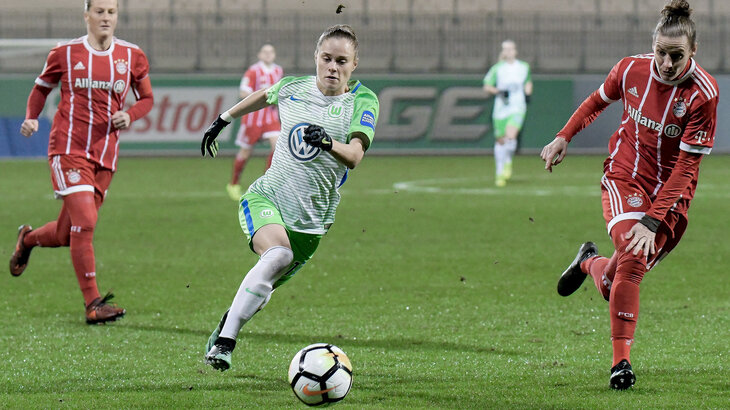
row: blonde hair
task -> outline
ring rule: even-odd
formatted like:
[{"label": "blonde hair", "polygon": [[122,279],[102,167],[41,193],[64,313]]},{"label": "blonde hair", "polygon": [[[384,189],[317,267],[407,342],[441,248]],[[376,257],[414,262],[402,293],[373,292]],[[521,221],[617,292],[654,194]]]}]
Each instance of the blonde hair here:
[{"label": "blonde hair", "polygon": [[661,16],[653,33],[653,38],[655,41],[658,34],[669,37],[677,37],[686,36],[691,46],[696,45],[696,30],[694,21],[690,17],[692,10],[689,4],[686,0],[672,0],[661,10]]},{"label": "blonde hair", "polygon": [[[91,6],[91,0],[84,0],[84,11],[89,11]],[[117,0],[117,9],[118,7],[119,1]]]},{"label": "blonde hair", "polygon": [[357,38],[353,28],[351,26],[344,24],[337,24],[339,25],[334,25],[326,29],[320,36],[317,42],[316,47],[317,52],[321,45],[326,39],[333,38],[344,38],[350,41],[353,45],[356,60],[358,57],[358,47],[359,47]]}]

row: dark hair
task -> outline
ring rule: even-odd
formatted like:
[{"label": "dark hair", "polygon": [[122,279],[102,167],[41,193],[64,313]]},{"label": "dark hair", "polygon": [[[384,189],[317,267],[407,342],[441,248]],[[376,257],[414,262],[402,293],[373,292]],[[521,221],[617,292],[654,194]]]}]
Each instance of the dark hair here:
[{"label": "dark hair", "polygon": [[692,10],[689,4],[686,0],[672,0],[661,10],[661,16],[653,33],[653,38],[656,39],[657,35],[660,34],[669,37],[680,37],[685,34],[691,46],[696,45],[696,34],[695,23],[690,17]]},{"label": "dark hair", "polygon": [[324,40],[331,38],[344,38],[350,41],[353,45],[354,50],[355,54],[355,59],[357,59],[358,53],[358,41],[355,33],[351,26],[344,24],[340,24],[329,27],[320,35],[316,45],[316,50],[320,50],[319,49]]}]

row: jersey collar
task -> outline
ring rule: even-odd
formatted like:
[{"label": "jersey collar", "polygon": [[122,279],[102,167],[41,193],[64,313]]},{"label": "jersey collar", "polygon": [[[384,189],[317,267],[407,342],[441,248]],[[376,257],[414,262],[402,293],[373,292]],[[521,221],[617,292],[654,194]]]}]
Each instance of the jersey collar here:
[{"label": "jersey collar", "polygon": [[696,64],[695,59],[691,58],[687,68],[685,68],[684,74],[674,80],[670,81],[663,80],[658,73],[658,69],[656,60],[652,55],[651,74],[654,79],[659,82],[663,84],[675,86],[681,83],[691,76],[696,68]]},{"label": "jersey collar", "polygon": [[99,56],[107,56],[111,54],[114,50],[116,41],[116,37],[113,37],[109,49],[102,51],[97,50],[92,47],[88,41],[88,34],[82,37],[84,46],[91,54]]}]

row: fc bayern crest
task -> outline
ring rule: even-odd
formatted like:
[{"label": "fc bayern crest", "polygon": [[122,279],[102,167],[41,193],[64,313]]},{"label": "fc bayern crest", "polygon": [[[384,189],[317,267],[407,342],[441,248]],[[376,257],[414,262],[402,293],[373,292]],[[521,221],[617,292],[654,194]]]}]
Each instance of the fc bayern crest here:
[{"label": "fc bayern crest", "polygon": [[682,100],[680,100],[674,103],[672,110],[674,115],[678,118],[680,118],[685,115],[687,110],[685,102]]},{"label": "fc bayern crest", "polygon": [[632,194],[631,194],[626,197],[627,203],[628,205],[632,207],[637,208],[643,205],[643,201],[642,194],[636,193]]},{"label": "fc bayern crest", "polygon": [[304,130],[311,124],[305,123],[299,123],[292,127],[288,139],[288,144],[289,150],[293,157],[300,161],[305,162],[310,161],[317,157],[321,151],[321,149],[308,144],[303,140]]},{"label": "fc bayern crest", "polygon": [[126,74],[127,70],[127,64],[125,60],[116,60],[115,63],[115,67],[117,72],[121,75],[122,75]]},{"label": "fc bayern crest", "polygon": [[72,169],[66,172],[68,182],[72,184],[75,184],[81,181],[81,176],[78,170],[76,169]]}]

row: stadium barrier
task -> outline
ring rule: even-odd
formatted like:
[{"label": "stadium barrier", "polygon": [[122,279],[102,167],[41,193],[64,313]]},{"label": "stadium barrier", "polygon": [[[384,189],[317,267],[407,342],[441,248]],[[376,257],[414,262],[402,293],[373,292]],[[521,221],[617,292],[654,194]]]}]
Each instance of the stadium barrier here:
[{"label": "stadium barrier", "polygon": [[[380,109],[375,142],[369,154],[396,155],[487,154],[492,152],[494,142],[491,124],[492,99],[487,98],[481,88],[482,76],[453,76],[449,75],[397,76],[362,76],[361,81],[379,95]],[[155,106],[147,116],[135,122],[131,128],[121,134],[121,155],[199,155],[199,145],[203,132],[219,113],[237,101],[238,77],[184,76],[161,76],[153,76]],[[521,153],[535,153],[551,140],[581,101],[601,84],[603,76],[534,77],[535,90],[520,139]],[[58,98],[58,91],[52,93],[41,116],[41,130],[30,139],[23,138],[18,131],[24,115],[26,98],[34,79],[28,76],[0,77],[0,85],[14,98],[7,98],[0,102],[0,157],[45,156],[50,125]],[[614,104],[595,122],[571,143],[571,152],[605,153],[608,138],[614,131],[621,115],[621,105]],[[730,141],[722,136],[727,128],[724,124],[730,116],[730,106],[721,102],[715,152],[730,152]],[[231,154],[237,151],[234,142],[238,126],[237,122],[220,136],[221,152]],[[720,88],[730,85],[730,77],[721,77]],[[269,148],[262,146],[257,153],[262,155]]]}]

